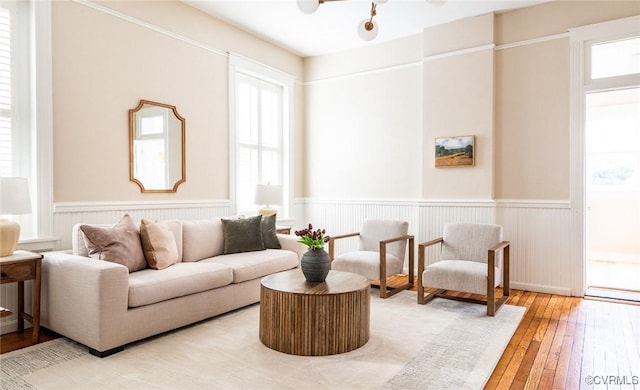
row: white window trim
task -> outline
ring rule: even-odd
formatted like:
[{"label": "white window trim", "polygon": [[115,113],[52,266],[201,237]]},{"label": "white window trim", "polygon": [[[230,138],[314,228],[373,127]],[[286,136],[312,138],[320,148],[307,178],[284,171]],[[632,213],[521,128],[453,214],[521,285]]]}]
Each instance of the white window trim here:
[{"label": "white window trim", "polygon": [[586,139],[584,130],[586,110],[585,94],[590,91],[597,91],[612,90],[630,86],[634,84],[640,87],[640,75],[628,75],[595,80],[591,80],[587,62],[589,55],[587,47],[591,44],[627,38],[640,35],[640,15],[627,18],[569,29],[571,46],[570,61],[571,70],[570,91],[570,158],[571,164],[570,168],[571,236],[571,257],[573,273],[572,278],[572,295],[579,296],[584,296],[586,289],[586,230],[584,212],[586,208],[585,179],[585,145]]},{"label": "white window trim", "polygon": [[236,131],[236,109],[235,105],[236,87],[236,73],[242,73],[279,85],[283,87],[283,113],[282,118],[284,130],[282,139],[283,147],[283,195],[284,201],[281,218],[287,218],[292,209],[293,195],[293,152],[294,96],[293,92],[294,82],[293,76],[240,55],[229,53],[229,72],[228,76],[229,82],[229,193],[232,213],[237,214],[238,210],[236,202],[236,150],[237,146]]}]

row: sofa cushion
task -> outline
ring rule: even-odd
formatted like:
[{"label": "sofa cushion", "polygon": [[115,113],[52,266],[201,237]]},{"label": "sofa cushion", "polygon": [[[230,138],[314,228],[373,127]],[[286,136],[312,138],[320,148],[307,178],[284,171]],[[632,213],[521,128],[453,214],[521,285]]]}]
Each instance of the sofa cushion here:
[{"label": "sofa cushion", "polygon": [[129,288],[128,303],[129,307],[137,307],[151,304],[228,285],[233,281],[233,273],[230,267],[215,263],[193,262],[187,263],[181,262],[162,270],[147,269],[129,274]]},{"label": "sofa cushion", "polygon": [[262,233],[261,226],[262,216],[258,215],[253,217],[236,219],[221,219],[222,223],[224,239],[224,254],[231,254],[243,252],[260,251],[265,249],[262,237]]},{"label": "sofa cushion", "polygon": [[269,275],[273,273],[289,270],[298,266],[298,256],[295,252],[284,250],[267,249],[263,251],[247,252],[218,256],[200,261],[199,263],[213,263],[222,264],[229,267],[233,270],[233,283],[239,283]]},{"label": "sofa cushion", "polygon": [[183,243],[183,249],[182,262],[192,262],[222,254],[224,250],[224,239],[222,229],[222,224],[220,218],[210,219],[187,221],[183,221],[182,225]]},{"label": "sofa cushion", "polygon": [[78,228],[84,233],[84,241],[90,257],[121,264],[127,267],[131,273],[147,267],[140,240],[140,236],[137,227],[128,214],[125,214],[120,221],[111,227],[100,227],[89,225],[82,225]]},{"label": "sofa cushion", "polygon": [[269,216],[263,216],[261,226],[262,236],[264,248],[269,249],[281,249],[281,245],[277,236],[276,229],[276,214]]},{"label": "sofa cushion", "polygon": [[175,238],[168,225],[162,222],[155,222],[150,220],[142,219],[140,227],[140,236],[145,258],[150,268],[161,270],[168,267],[178,262],[178,252]]}]

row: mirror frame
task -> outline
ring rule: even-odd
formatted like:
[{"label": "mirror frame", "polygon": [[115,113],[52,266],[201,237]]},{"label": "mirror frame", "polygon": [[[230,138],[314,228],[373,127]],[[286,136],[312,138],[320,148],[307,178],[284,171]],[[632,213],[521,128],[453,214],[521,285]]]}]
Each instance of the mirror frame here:
[{"label": "mirror frame", "polygon": [[[157,102],[141,99],[137,107],[129,110],[129,154],[130,176],[130,181],[136,183],[140,188],[142,193],[176,193],[178,186],[186,181],[186,163],[185,154],[186,150],[185,145],[185,120],[177,111],[175,106]],[[181,124],[181,177],[175,183],[172,188],[160,189],[146,189],[141,181],[134,177],[134,154],[135,128],[135,114],[142,109],[146,105],[156,106],[170,109]]]}]

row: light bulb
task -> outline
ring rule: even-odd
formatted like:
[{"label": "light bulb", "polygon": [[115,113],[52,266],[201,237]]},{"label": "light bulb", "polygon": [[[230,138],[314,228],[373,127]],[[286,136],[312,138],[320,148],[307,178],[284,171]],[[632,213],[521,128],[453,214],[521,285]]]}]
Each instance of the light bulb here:
[{"label": "light bulb", "polygon": [[297,0],[297,5],[298,7],[303,13],[308,14],[312,14],[318,9],[320,2],[319,0]]},{"label": "light bulb", "polygon": [[372,0],[372,2],[376,4],[376,5],[381,4],[383,4],[387,2],[389,0]]},{"label": "light bulb", "polygon": [[[376,38],[378,31],[378,27],[376,23],[368,18],[361,21],[358,26],[358,34],[360,38],[366,41],[370,41]],[[370,22],[371,26],[369,30],[367,28]]]}]

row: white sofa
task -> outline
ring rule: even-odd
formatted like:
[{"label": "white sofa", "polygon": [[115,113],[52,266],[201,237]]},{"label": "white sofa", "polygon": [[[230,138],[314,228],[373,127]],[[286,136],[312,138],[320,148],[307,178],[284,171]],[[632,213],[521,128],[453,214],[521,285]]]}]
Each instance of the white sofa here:
[{"label": "white sofa", "polygon": [[44,253],[42,272],[41,325],[53,331],[87,346],[92,354],[102,357],[121,351],[126,344],[258,302],[260,298],[260,279],[267,275],[298,267],[306,247],[298,242],[295,236],[277,234],[281,248],[229,254],[224,254],[224,239],[221,219],[182,221],[182,240],[176,239],[180,261],[164,269],[158,270],[148,268],[130,273],[126,266],[111,262],[90,258],[79,225],[75,226],[72,233],[73,250]]}]

